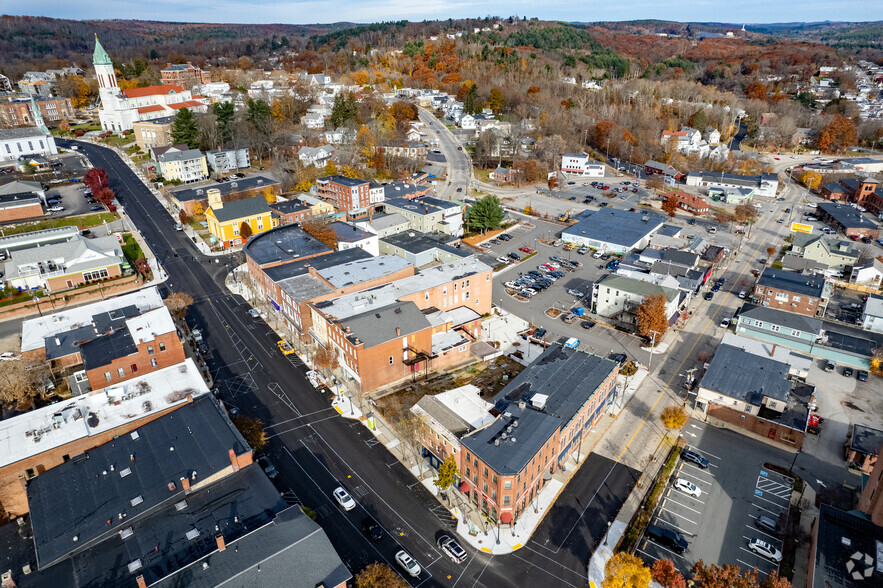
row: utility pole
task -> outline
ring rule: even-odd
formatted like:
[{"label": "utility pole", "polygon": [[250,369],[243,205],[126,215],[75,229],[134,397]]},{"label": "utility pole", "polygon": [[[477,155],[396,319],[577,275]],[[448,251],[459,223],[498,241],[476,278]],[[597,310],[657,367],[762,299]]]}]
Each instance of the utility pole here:
[{"label": "utility pole", "polygon": [[656,337],[660,334],[658,331],[652,330],[654,331],[649,331],[653,336],[651,339],[650,358],[648,364],[648,371],[650,376],[652,377],[652,362],[653,352],[655,348],[656,341]]}]

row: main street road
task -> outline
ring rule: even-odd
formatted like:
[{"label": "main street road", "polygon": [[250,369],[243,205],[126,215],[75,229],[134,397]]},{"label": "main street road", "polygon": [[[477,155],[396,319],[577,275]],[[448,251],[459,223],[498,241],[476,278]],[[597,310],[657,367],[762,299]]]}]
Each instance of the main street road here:
[{"label": "main street road", "polygon": [[[588,455],[584,464],[539,527],[533,539],[511,555],[492,557],[468,548],[470,556],[465,564],[457,566],[440,554],[434,543],[449,521],[446,511],[376,438],[358,422],[342,418],[306,381],[304,365],[294,356],[282,356],[274,345],[278,337],[265,323],[248,318],[246,305],[222,287],[224,277],[231,268],[229,260],[200,256],[184,234],[173,229],[174,221],[160,203],[118,156],[106,148],[81,144],[81,149],[96,167],[105,168],[121,203],[169,274],[167,290],[192,294],[194,301],[188,315],[204,332],[210,349],[207,358],[222,399],[245,414],[262,418],[270,437],[267,451],[280,473],[275,482],[286,498],[312,508],[339,554],[354,572],[377,560],[396,567],[392,557],[400,547],[410,551],[426,571],[417,579],[408,579],[413,586],[521,586],[526,585],[585,586],[587,560],[638,477],[634,470],[600,456]],[[360,522],[369,513],[388,531],[383,541],[370,543],[359,530]],[[343,513],[330,498],[331,491],[340,484],[346,487],[358,502],[358,509]]]},{"label": "main street road", "polygon": [[447,182],[439,182],[436,191],[437,197],[444,199],[462,199],[469,195],[469,186],[472,175],[472,165],[470,157],[443,122],[438,119],[426,109],[420,108],[418,114],[420,119],[426,126],[430,135],[436,136],[439,140],[439,148],[445,156],[447,163]]}]

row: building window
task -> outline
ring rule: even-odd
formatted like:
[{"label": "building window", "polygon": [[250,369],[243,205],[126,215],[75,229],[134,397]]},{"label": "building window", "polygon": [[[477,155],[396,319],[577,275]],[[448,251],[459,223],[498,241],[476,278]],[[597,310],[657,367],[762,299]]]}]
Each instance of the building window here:
[{"label": "building window", "polygon": [[131,364],[131,370],[133,374],[138,372],[137,364]]},{"label": "building window", "polygon": [[495,485],[499,484],[498,483],[498,479],[496,475],[492,475],[492,483]]},{"label": "building window", "polygon": [[158,364],[157,365],[157,361],[155,358],[151,358],[151,366],[155,368]]},{"label": "building window", "polygon": [[36,474],[33,468],[28,468],[26,471],[26,475],[27,479],[31,479],[35,477],[37,475]]},{"label": "building window", "polygon": [[125,376],[124,368],[118,368],[118,374],[120,378],[126,377]]},{"label": "building window", "polygon": [[780,327],[777,325],[771,325],[770,330],[774,332],[778,332],[780,331]]},{"label": "building window", "polygon": [[165,344],[162,342],[160,342],[159,345],[160,352],[164,352],[165,350]]},{"label": "building window", "polygon": [[503,489],[506,490],[511,490],[512,485],[512,481],[510,480],[506,480],[505,482],[504,480]]},{"label": "building window", "polygon": [[799,337],[801,333],[797,330],[792,330],[791,333],[791,335],[795,337]]},{"label": "building window", "polygon": [[389,365],[393,365],[393,356],[389,356],[388,361]]},{"label": "building window", "polygon": [[487,482],[483,482],[483,487],[482,485],[483,491],[486,495],[488,491],[488,486]]},{"label": "building window", "polygon": [[112,377],[111,372],[107,371],[109,372],[105,372],[105,377],[108,382],[112,381]]},{"label": "building window", "polygon": [[153,346],[148,346],[148,354],[150,355],[154,355],[154,350]]},{"label": "building window", "polygon": [[508,495],[507,495],[503,497],[503,506],[509,506],[511,501],[511,497]]},{"label": "building window", "polygon": [[469,299],[470,295],[470,292],[466,291],[468,292],[465,292],[465,299]]}]

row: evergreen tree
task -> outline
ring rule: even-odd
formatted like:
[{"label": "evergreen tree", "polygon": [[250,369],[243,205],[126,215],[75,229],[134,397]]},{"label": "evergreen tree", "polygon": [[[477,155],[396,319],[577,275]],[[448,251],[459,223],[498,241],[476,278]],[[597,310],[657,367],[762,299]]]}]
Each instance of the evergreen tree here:
[{"label": "evergreen tree", "polygon": [[476,114],[481,113],[483,106],[482,101],[477,91],[477,87],[474,83],[469,89],[464,99],[464,112],[468,114]]},{"label": "evergreen tree", "polygon": [[173,144],[186,144],[190,149],[197,149],[200,145],[199,137],[200,135],[196,119],[192,112],[187,108],[181,108],[178,112],[172,125],[171,134]]},{"label": "evergreen tree", "polygon": [[265,135],[269,135],[271,130],[272,115],[270,105],[262,99],[255,100],[248,98],[247,105],[246,120],[252,124],[257,131]]},{"label": "evergreen tree", "polygon": [[222,145],[227,145],[231,143],[233,138],[234,105],[232,101],[230,102],[223,102],[214,104],[212,108],[216,120],[218,132],[218,137]]},{"label": "evergreen tree", "polygon": [[352,93],[345,94],[341,93],[336,96],[332,108],[332,112],[330,118],[331,125],[335,128],[339,128],[351,124],[358,124],[358,109],[355,97]]},{"label": "evergreen tree", "polygon": [[467,224],[472,230],[485,231],[485,230],[497,228],[503,220],[505,216],[498,199],[495,195],[487,195],[470,206],[466,212],[466,220]]}]

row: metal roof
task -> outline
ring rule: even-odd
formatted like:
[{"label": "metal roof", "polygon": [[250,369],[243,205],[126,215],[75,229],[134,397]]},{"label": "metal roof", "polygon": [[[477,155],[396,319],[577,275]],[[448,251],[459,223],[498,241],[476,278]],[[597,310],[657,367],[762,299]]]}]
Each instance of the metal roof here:
[{"label": "metal roof", "polygon": [[824,277],[810,276],[784,270],[780,270],[768,267],[762,272],[757,281],[757,285],[789,292],[818,298],[822,296],[825,283]]},{"label": "metal roof", "polygon": [[593,213],[576,224],[565,229],[561,234],[632,248],[643,239],[660,228],[665,220],[665,216],[649,213],[634,213],[623,210],[606,208]]}]

